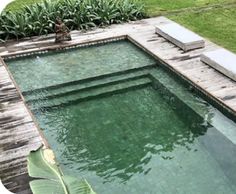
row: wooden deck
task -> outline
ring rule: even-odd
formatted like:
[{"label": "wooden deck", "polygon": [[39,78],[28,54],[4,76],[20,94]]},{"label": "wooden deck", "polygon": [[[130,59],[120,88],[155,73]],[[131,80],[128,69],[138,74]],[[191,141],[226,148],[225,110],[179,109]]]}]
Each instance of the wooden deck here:
[{"label": "wooden deck", "polygon": [[[162,61],[171,69],[192,83],[210,97],[228,109],[234,114],[236,113],[236,82],[232,80],[200,61],[200,54],[206,51],[211,51],[220,47],[207,40],[205,48],[193,50],[194,51],[185,52],[156,34],[155,33],[155,25],[162,23],[167,23],[171,21],[164,17],[153,18],[121,25],[114,25],[105,29],[97,29],[87,33],[83,33],[76,31],[71,32],[73,41],[60,44],[55,44],[53,35],[46,37],[35,37],[30,39],[26,39],[19,42],[10,42],[0,45],[0,55],[4,58],[9,58],[19,55],[27,55],[35,52],[65,47],[69,47],[75,45],[80,44],[124,36],[139,45],[148,52]],[[0,174],[2,179],[6,186],[12,190],[24,190],[27,180],[20,178],[26,175],[26,171],[25,156],[28,154],[29,150],[36,149],[42,142],[33,121],[8,74],[5,67],[0,62],[0,141]],[[23,186],[20,186],[20,181],[23,181]]]},{"label": "wooden deck", "polygon": [[0,60],[0,178],[4,185],[11,191],[15,193],[25,194],[30,193],[28,182],[26,158],[30,151],[39,148],[42,144],[42,140],[29,112],[28,111],[21,97],[3,64],[3,60]]}]

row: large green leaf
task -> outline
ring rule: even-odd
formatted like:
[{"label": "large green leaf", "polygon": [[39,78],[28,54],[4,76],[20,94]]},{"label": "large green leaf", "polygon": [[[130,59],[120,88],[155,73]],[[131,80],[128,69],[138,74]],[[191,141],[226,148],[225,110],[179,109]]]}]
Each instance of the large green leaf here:
[{"label": "large green leaf", "polygon": [[28,158],[28,172],[30,176],[37,179],[30,182],[30,186],[33,194],[45,194],[43,193],[51,194],[55,194],[53,193],[60,194],[95,194],[91,187],[86,180],[82,179],[80,180],[76,178],[68,176],[63,175],[55,160],[55,157],[51,149],[47,149],[41,149],[31,152]]}]

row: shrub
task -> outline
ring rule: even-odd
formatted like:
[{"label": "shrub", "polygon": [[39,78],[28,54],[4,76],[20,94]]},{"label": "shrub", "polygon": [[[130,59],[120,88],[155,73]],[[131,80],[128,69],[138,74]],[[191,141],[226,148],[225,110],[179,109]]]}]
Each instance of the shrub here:
[{"label": "shrub", "polygon": [[58,17],[62,18],[68,27],[72,30],[86,30],[98,26],[104,26],[116,23],[128,22],[127,21],[140,19],[144,17],[144,6],[135,0],[65,0],[61,1],[59,0],[55,1],[45,0],[41,3],[37,3],[29,6],[25,6],[21,11],[15,12],[9,11],[3,12],[0,16],[0,39],[5,40],[14,38],[18,39],[20,38],[38,35],[46,35],[54,32],[55,19]]}]

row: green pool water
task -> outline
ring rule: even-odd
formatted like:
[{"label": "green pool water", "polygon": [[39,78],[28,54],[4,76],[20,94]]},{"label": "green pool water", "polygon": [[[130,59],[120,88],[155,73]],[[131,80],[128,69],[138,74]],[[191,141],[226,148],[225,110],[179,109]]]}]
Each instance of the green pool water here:
[{"label": "green pool water", "polygon": [[[23,91],[26,99],[46,137],[56,154],[64,173],[86,178],[98,194],[220,194],[236,194],[236,124],[215,108],[192,92],[191,87],[183,85],[180,80],[162,68],[161,64],[157,64],[155,60],[127,41],[121,41],[98,46],[78,49],[63,53],[57,53],[24,59],[20,59],[8,62],[10,70]],[[69,65],[71,55],[78,64],[72,65],[73,71],[62,70],[58,67],[59,71],[54,72],[44,71],[42,67],[45,66],[52,71],[58,63]],[[28,76],[35,73],[38,65],[37,79],[31,81],[32,77]],[[44,61],[44,65],[37,63],[39,57]],[[86,64],[80,63],[82,57]],[[42,77],[47,79],[39,83]],[[96,71],[91,69],[97,67]]]},{"label": "green pool water", "polygon": [[[118,71],[124,71],[129,69],[141,67],[152,64],[155,64],[155,60],[147,55],[146,53],[140,52],[140,49],[125,41],[117,42],[110,43],[105,46],[102,45],[85,48],[69,50],[65,52],[58,52],[55,54],[50,53],[45,55],[37,55],[19,60],[12,60],[8,62],[9,68],[14,75],[14,77],[17,81],[21,91],[28,91],[40,88],[44,88],[48,86],[61,84],[66,82],[70,82],[111,73]],[[30,82],[26,81],[30,79]]]}]

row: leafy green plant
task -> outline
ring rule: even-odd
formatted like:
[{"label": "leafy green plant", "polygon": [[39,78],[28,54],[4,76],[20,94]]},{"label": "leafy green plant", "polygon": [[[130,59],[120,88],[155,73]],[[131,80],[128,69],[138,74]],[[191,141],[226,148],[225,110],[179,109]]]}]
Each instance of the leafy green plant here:
[{"label": "leafy green plant", "polygon": [[33,194],[54,193],[61,194],[96,194],[88,183],[85,179],[79,180],[76,178],[69,176],[67,176],[62,173],[55,160],[55,157],[52,150],[48,149],[44,149],[40,148],[39,150],[31,152],[28,158],[28,172],[30,176],[37,179],[30,182],[30,186]]},{"label": "leafy green plant", "polygon": [[18,12],[13,12],[9,11],[3,12],[0,16],[0,39],[5,40],[15,38],[17,39],[25,37],[41,35],[46,35],[54,32],[55,19],[58,17],[62,18],[68,27],[72,30],[80,30],[78,29],[86,30],[98,26],[104,26],[116,23],[126,22],[128,21],[140,19],[145,17],[144,12],[144,5],[135,0],[62,0],[64,1],[56,0],[57,1],[44,0],[43,2],[30,5],[23,8]]}]

